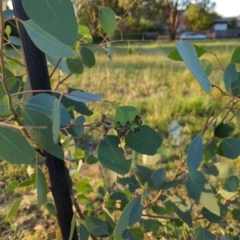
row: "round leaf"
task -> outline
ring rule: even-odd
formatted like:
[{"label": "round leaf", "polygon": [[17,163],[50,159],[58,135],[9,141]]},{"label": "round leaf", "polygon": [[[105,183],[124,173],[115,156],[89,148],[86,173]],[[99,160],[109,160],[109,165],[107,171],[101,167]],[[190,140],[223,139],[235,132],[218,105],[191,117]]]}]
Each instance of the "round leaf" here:
[{"label": "round leaf", "polygon": [[57,0],[34,0],[34,4],[32,4],[32,0],[23,0],[23,6],[28,16],[42,29],[50,34],[63,43],[69,45],[74,45],[77,38],[77,23],[75,14],[72,2],[68,0],[61,0],[61,3]]},{"label": "round leaf", "polygon": [[152,155],[156,154],[157,150],[160,146],[162,142],[162,139],[158,133],[153,130],[153,129],[146,125],[142,125],[140,126],[139,127],[139,131],[136,132],[126,137],[126,145],[136,151],[136,152],[148,155]]},{"label": "round leaf", "polygon": [[[74,55],[74,53],[70,47],[62,43],[51,35],[40,28],[36,23],[31,20],[26,21],[22,22],[29,36],[33,42],[40,50],[49,55],[57,57],[70,57]],[[33,3],[29,5],[33,6]]]},{"label": "round leaf", "polygon": [[86,66],[90,68],[92,68],[95,64],[96,60],[95,59],[94,53],[88,48],[86,47],[81,47],[80,50],[80,54],[83,62],[85,66]]},{"label": "round leaf", "polygon": [[131,161],[125,159],[123,149],[119,147],[120,142],[118,136],[106,135],[100,142],[98,149],[98,158],[102,165],[107,168],[122,175],[128,173],[130,169],[131,163]]},{"label": "round leaf", "polygon": [[109,231],[107,223],[95,217],[91,216],[87,216],[86,219],[86,225],[89,232],[93,235],[97,237],[105,237],[109,236]]},{"label": "round leaf", "polygon": [[20,131],[13,129],[0,126],[0,157],[9,162],[13,164],[32,164],[34,161],[35,155],[36,153],[34,149],[20,132]]}]

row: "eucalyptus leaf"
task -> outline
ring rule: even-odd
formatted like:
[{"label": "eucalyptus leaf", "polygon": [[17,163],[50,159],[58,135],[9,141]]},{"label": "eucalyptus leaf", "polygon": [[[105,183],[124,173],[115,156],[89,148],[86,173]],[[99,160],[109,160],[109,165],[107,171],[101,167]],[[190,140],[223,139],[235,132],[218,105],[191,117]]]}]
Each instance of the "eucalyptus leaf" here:
[{"label": "eucalyptus leaf", "polygon": [[83,47],[80,48],[80,54],[84,65],[90,68],[92,68],[95,64],[96,62],[94,54],[89,48],[83,46]]},{"label": "eucalyptus leaf", "polygon": [[107,168],[122,175],[128,173],[130,169],[131,163],[131,161],[125,159],[123,149],[119,147],[120,142],[118,136],[108,135],[101,140],[98,149],[98,158],[102,165]]},{"label": "eucalyptus leaf", "polygon": [[[35,95],[28,100],[26,104],[30,109],[39,111],[40,112],[44,113],[44,115],[48,116],[53,122],[56,121],[60,120],[60,126],[63,127],[67,126],[70,122],[71,118],[69,113],[62,103],[59,103],[59,101],[55,96],[48,94],[44,93],[40,93],[40,94]],[[59,104],[59,108],[56,113],[56,108],[55,104]]]},{"label": "eucalyptus leaf", "polygon": [[40,29],[42,29],[47,32],[60,41],[65,44],[70,45],[74,45],[77,38],[77,23],[72,2],[68,0],[61,0],[61,3],[57,0],[34,0],[34,4],[32,4],[32,0],[23,0],[23,6],[28,16],[38,25]]},{"label": "eucalyptus leaf", "polygon": [[212,85],[208,79],[205,73],[199,60],[195,49],[193,45],[186,41],[177,41],[176,44],[178,50],[183,60],[199,83],[205,91],[207,93],[209,93]]},{"label": "eucalyptus leaf", "polygon": [[215,234],[214,236],[210,231],[207,231],[209,230],[203,228],[199,228],[196,232],[194,239],[195,240],[216,240]]},{"label": "eucalyptus leaf", "polygon": [[236,138],[227,138],[222,141],[222,149],[223,153],[226,158],[235,159],[240,155],[240,139]]},{"label": "eucalyptus leaf", "polygon": [[[46,32],[38,26],[35,22],[31,20],[27,20],[27,21],[22,22],[29,36],[35,45],[43,52],[49,55],[56,57],[72,57],[74,54],[70,46],[66,45],[58,40],[48,33]],[[33,3],[29,5],[33,6]]]},{"label": "eucalyptus leaf", "polygon": [[110,36],[112,36],[113,35],[116,28],[116,19],[115,14],[112,9],[111,9],[107,7],[103,7],[99,9],[99,22],[104,31]]},{"label": "eucalyptus leaf", "polygon": [[201,172],[192,170],[194,171],[192,171],[188,172],[186,185],[188,194],[189,197],[193,199],[197,202],[201,204],[207,209],[211,212],[218,216],[220,216],[220,209],[217,200],[214,195],[213,191],[210,185],[207,180]]},{"label": "eucalyptus leaf", "polygon": [[77,75],[82,74],[84,70],[83,64],[81,59],[79,58],[69,58],[65,61],[67,62],[67,66],[70,71],[71,72],[72,72]]},{"label": "eucalyptus leaf", "polygon": [[93,235],[97,237],[105,237],[109,236],[109,231],[107,223],[98,218],[91,216],[87,216],[86,219],[86,226],[89,232]]},{"label": "eucalyptus leaf", "polygon": [[171,201],[174,212],[180,217],[182,221],[186,223],[189,227],[193,227],[191,214],[187,206],[184,205],[182,200],[179,198],[175,196],[171,196],[173,197],[169,197],[170,201]]},{"label": "eucalyptus leaf", "polygon": [[156,170],[152,173],[151,178],[155,187],[158,188],[159,188],[164,181],[165,181],[166,175],[166,169],[164,168],[160,168]]},{"label": "eucalyptus leaf", "polygon": [[[23,111],[24,121],[24,125],[27,126],[31,126],[32,128],[27,130],[29,131],[28,132],[31,137],[39,146],[39,147],[43,149],[54,156],[60,159],[64,159],[63,149],[57,144],[55,144],[53,140],[52,127],[52,122],[49,118],[49,117],[42,113],[38,111],[30,109],[26,109]],[[41,129],[37,128],[39,127],[43,127]]]},{"label": "eucalyptus leaf", "polygon": [[230,63],[227,67],[224,73],[224,83],[227,90],[229,90],[231,88],[231,84],[236,80],[238,79],[238,76],[239,74],[236,69],[236,65],[232,63]]},{"label": "eucalyptus leaf", "polygon": [[13,164],[33,164],[36,152],[35,150],[29,143],[26,139],[20,132],[19,130],[14,129],[7,127],[0,126],[0,157],[5,160]]},{"label": "eucalyptus leaf", "polygon": [[226,138],[228,137],[233,133],[235,125],[231,122],[225,122],[227,123],[221,122],[215,129],[215,136],[219,138]]},{"label": "eucalyptus leaf", "polygon": [[238,189],[240,185],[239,184],[239,180],[237,176],[234,175],[229,177],[225,180],[223,188],[224,189],[229,192],[233,192],[237,190]]},{"label": "eucalyptus leaf", "polygon": [[238,63],[236,64],[240,63],[240,47],[237,47],[232,54],[231,61],[231,63]]},{"label": "eucalyptus leaf", "polygon": [[[176,61],[183,61],[183,60],[177,49],[174,49],[168,56],[169,59]],[[205,50],[196,45],[193,45],[196,51],[198,57],[201,57],[205,52]]]},{"label": "eucalyptus leaf", "polygon": [[87,103],[97,101],[98,101],[103,97],[99,94],[96,94],[84,92],[79,90],[75,90],[70,93],[66,95],[65,96],[70,99],[77,102]]},{"label": "eucalyptus leaf", "polygon": [[56,66],[58,63],[58,67],[57,65],[58,69],[59,69],[68,74],[72,73],[71,72],[68,67],[66,60],[62,58],[61,59],[58,57],[56,57],[48,55],[47,58],[48,61],[54,66]]},{"label": "eucalyptus leaf", "polygon": [[203,158],[203,146],[202,139],[202,135],[201,133],[196,137],[194,138],[188,148],[187,155],[187,165],[189,169],[190,170],[194,170],[198,169]]},{"label": "eucalyptus leaf", "polygon": [[24,198],[18,198],[18,199],[14,201],[14,202],[11,206],[7,214],[6,219],[8,219],[8,220],[12,218],[17,212],[18,211],[20,206],[23,199]]},{"label": "eucalyptus leaf", "polygon": [[37,191],[38,205],[39,207],[45,204],[47,199],[47,185],[45,176],[39,167],[38,169],[37,167],[37,172],[36,177],[37,177],[36,181],[37,187]]},{"label": "eucalyptus leaf", "polygon": [[139,221],[141,217],[143,207],[141,204],[141,198],[140,196],[131,200],[126,206],[122,212],[122,213],[116,225],[116,227],[114,233],[114,239],[116,239],[121,236],[124,231],[127,227],[128,226],[130,226]]},{"label": "eucalyptus leaf", "polygon": [[136,152],[148,155],[153,155],[157,153],[157,149],[161,146],[162,140],[162,139],[158,133],[153,130],[153,129],[146,125],[143,125],[139,126],[139,131],[136,132],[128,136],[126,136],[126,145],[136,151]]}]

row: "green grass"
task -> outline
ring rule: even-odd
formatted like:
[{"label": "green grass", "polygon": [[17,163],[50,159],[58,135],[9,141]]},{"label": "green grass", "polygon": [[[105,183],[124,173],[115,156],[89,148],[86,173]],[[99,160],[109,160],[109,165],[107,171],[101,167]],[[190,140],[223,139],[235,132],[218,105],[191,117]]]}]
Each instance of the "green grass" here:
[{"label": "green grass", "polygon": [[[129,54],[127,44],[113,44],[113,59],[111,62],[102,49],[96,52],[96,66],[91,69],[84,68],[84,74],[79,76],[74,76],[66,82],[72,87],[76,87],[88,92],[93,92],[102,94],[104,99],[109,101],[117,105],[131,105],[136,107],[139,111],[144,123],[149,125],[160,133],[164,140],[163,144],[167,149],[171,153],[169,159],[163,162],[171,173],[175,167],[175,162],[178,158],[178,153],[171,137],[168,136],[167,130],[169,123],[173,120],[177,120],[182,126],[183,138],[182,142],[184,151],[191,139],[199,133],[210,111],[211,107],[214,103],[219,95],[218,91],[213,89],[209,96],[205,93],[189,71],[184,63],[180,62],[174,62],[166,57],[175,47],[174,43],[159,42],[147,43],[141,42],[130,45],[134,50],[134,54]],[[52,223],[53,220],[42,209],[30,217],[30,223],[25,209],[21,209],[19,217],[14,219],[15,223],[16,231],[12,230],[4,219],[6,213],[8,208],[15,198],[22,194],[24,190],[17,192],[7,192],[3,186],[0,190],[0,196],[3,200],[3,204],[0,207],[0,238],[9,239],[55,239],[50,237],[53,231],[51,226],[56,227],[56,221]],[[224,67],[225,68],[230,61],[231,55],[235,48],[239,46],[239,40],[221,40],[217,41],[203,41],[194,43],[208,51],[216,54]],[[13,180],[21,181],[27,177],[24,167],[16,167],[0,161],[0,168],[1,180],[5,187]],[[209,60],[215,68],[209,78],[214,83],[223,87],[223,73],[216,58],[211,53],[206,53],[200,58]],[[114,105],[108,103],[100,102],[98,106],[104,114],[107,114],[111,119],[114,115]],[[95,131],[86,130],[86,137],[83,141],[92,141],[97,144],[100,135]],[[99,112],[95,105],[89,104],[90,108],[94,109],[94,114],[86,120],[89,123],[97,120]],[[33,230],[34,226],[48,223],[49,236],[43,231]],[[32,202],[34,211],[30,211],[31,215],[37,208],[33,198]],[[18,71],[23,72],[22,68],[13,69],[14,75]],[[100,174],[92,174],[93,178],[98,179]],[[87,175],[88,168],[83,174]],[[31,224],[31,219],[35,219]],[[93,169],[89,172],[94,171],[97,169]],[[7,235],[3,235],[4,231]]]}]

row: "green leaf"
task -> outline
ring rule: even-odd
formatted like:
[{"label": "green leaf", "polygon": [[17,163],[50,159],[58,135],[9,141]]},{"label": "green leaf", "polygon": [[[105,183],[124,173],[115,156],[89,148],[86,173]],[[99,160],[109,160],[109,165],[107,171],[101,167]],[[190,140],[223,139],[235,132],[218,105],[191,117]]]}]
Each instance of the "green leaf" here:
[{"label": "green leaf", "polygon": [[[183,61],[183,60],[177,49],[174,49],[168,56],[169,59],[176,61]],[[198,46],[197,45],[193,45],[196,51],[198,58],[202,56],[205,52],[205,50],[204,50]]]},{"label": "green leaf", "polygon": [[[11,90],[15,85],[17,81],[17,78],[13,77],[8,78],[6,80],[6,84],[8,88],[9,91],[11,91]],[[0,99],[1,99],[6,95],[2,82],[0,82]]]},{"label": "green leaf", "polygon": [[68,45],[74,45],[77,38],[77,23],[75,14],[72,2],[68,0],[61,0],[61,3],[57,0],[34,0],[34,4],[32,4],[32,0],[23,0],[23,6],[27,14],[39,27],[47,32],[60,41]]},{"label": "green leaf", "polygon": [[116,112],[114,122],[114,127],[119,127],[119,126],[118,122],[122,123],[120,124],[126,125],[128,121],[129,122],[133,122],[138,114],[138,112],[136,108],[132,106],[120,106],[116,107]]},{"label": "green leaf", "polygon": [[183,222],[184,222],[190,227],[192,227],[192,219],[191,214],[187,206],[184,205],[182,200],[179,198],[175,196],[171,196],[173,197],[169,197],[170,201],[171,201],[174,212],[181,218]]},{"label": "green leaf", "polygon": [[[34,128],[28,129],[28,132],[31,137],[39,146],[39,147],[43,149],[54,156],[55,156],[60,159],[64,159],[63,149],[57,144],[56,145],[53,141],[52,126],[52,121],[44,114],[38,111],[30,109],[26,109],[23,111],[24,121],[24,125],[27,126],[31,126]],[[40,126],[45,128],[43,129],[36,129],[38,128],[35,128]]]},{"label": "green leaf", "polygon": [[238,79],[238,75],[239,75],[236,69],[236,65],[232,63],[230,63],[227,67],[224,73],[224,83],[227,90],[229,90],[230,89],[233,82]]},{"label": "green leaf", "polygon": [[240,220],[240,208],[238,207],[234,209],[233,209],[231,213],[232,213],[233,218],[239,222]]},{"label": "green leaf", "polygon": [[223,188],[224,189],[229,192],[233,192],[239,188],[239,180],[237,176],[234,175],[229,177],[225,180]]},{"label": "green leaf", "polygon": [[0,117],[6,117],[11,115],[12,113],[9,108],[9,103],[7,95],[5,95],[0,101]]},{"label": "green leaf", "polygon": [[232,54],[231,61],[231,63],[240,63],[240,47],[237,47]]},{"label": "green leaf", "polygon": [[71,72],[72,72],[77,75],[82,74],[84,70],[84,67],[81,59],[77,58],[68,58],[67,61],[67,66],[70,71]]},{"label": "green leaf", "polygon": [[88,240],[89,238],[89,234],[87,229],[82,223],[79,228],[80,239],[83,240]]},{"label": "green leaf", "polygon": [[47,58],[48,61],[54,66],[56,66],[59,60],[60,60],[60,63],[58,65],[58,69],[59,69],[68,74],[72,73],[71,72],[68,67],[66,60],[62,59],[61,58],[61,61],[59,57],[56,57],[48,55]]},{"label": "green leaf", "polygon": [[4,10],[3,13],[4,18],[10,18],[14,17],[14,11],[10,9],[6,9],[8,10]]},{"label": "green leaf", "polygon": [[75,185],[75,187],[78,193],[88,193],[93,192],[93,188],[92,188],[90,184],[89,186],[89,179],[87,178],[83,178],[82,180]]},{"label": "green leaf", "polygon": [[194,239],[195,240],[214,240],[216,239],[215,235],[214,235],[209,231],[207,229],[199,228],[196,233]]},{"label": "green leaf", "polygon": [[60,106],[61,102],[57,99],[54,100],[53,109],[52,117],[53,125],[53,139],[54,143],[56,143],[57,144],[59,140],[60,122],[60,113],[61,109]]},{"label": "green leaf", "polygon": [[159,188],[161,184],[165,181],[166,175],[166,169],[164,168],[160,168],[156,170],[152,173],[151,178],[155,187],[158,188]]},{"label": "green leaf", "polygon": [[75,90],[70,93],[66,95],[65,96],[70,99],[77,102],[87,103],[97,101],[98,101],[103,97],[99,94],[95,94],[91,93],[83,92],[79,90]]},{"label": "green leaf", "polygon": [[76,224],[76,212],[74,212],[72,218],[71,223],[71,227],[70,231],[69,238],[68,240],[72,240],[72,239],[74,232]]},{"label": "green leaf", "polygon": [[47,199],[47,185],[45,176],[39,167],[38,169],[37,167],[37,181],[36,179],[37,187],[37,191],[38,205],[39,207],[45,204]]},{"label": "green leaf", "polygon": [[[152,219],[141,219],[140,222],[142,229],[142,231],[146,233],[146,232],[150,232],[154,233],[153,237],[156,233],[159,237],[163,231],[164,231],[163,226],[158,220]],[[139,237],[133,238],[138,240],[142,239],[146,239],[144,237],[140,235]],[[158,238],[154,238],[152,239],[156,239]]]},{"label": "green leaf", "polygon": [[98,158],[96,157],[92,154],[88,156],[86,160],[86,163],[89,164],[94,164],[98,162]]},{"label": "green leaf", "polygon": [[214,157],[216,153],[217,146],[216,144],[217,142],[214,138],[209,145],[204,149],[204,160],[207,162]]},{"label": "green leaf", "polygon": [[80,55],[82,59],[84,65],[90,68],[92,68],[95,64],[96,62],[94,54],[89,48],[85,47],[81,47],[80,50]]},{"label": "green leaf", "polygon": [[224,139],[222,142],[222,149],[223,153],[226,158],[235,159],[240,155],[240,139],[234,138],[227,138],[229,139]]},{"label": "green leaf", "polygon": [[207,209],[203,207],[201,211],[201,213],[206,219],[212,223],[218,223],[222,221],[222,219],[224,219],[227,213],[228,209],[228,207],[221,203],[218,203],[220,210],[220,216],[218,216],[214,214]]},{"label": "green leaf", "polygon": [[240,97],[240,75],[238,71],[238,77],[235,81],[231,82],[231,89],[232,95],[238,98]]},{"label": "green leaf", "polygon": [[103,221],[98,218],[91,216],[87,216],[86,219],[86,225],[89,232],[93,235],[97,237],[105,237],[109,236],[109,231],[107,223]]},{"label": "green leaf", "polygon": [[9,40],[11,43],[12,44],[17,46],[21,46],[21,43],[19,38],[14,36],[9,36]]},{"label": "green leaf", "polygon": [[231,122],[225,122],[227,123],[221,122],[215,129],[215,136],[219,138],[226,138],[228,137],[233,133],[235,125]]},{"label": "green leaf", "polygon": [[0,157],[5,160],[13,164],[32,164],[34,161],[35,155],[36,153],[34,149],[29,143],[23,135],[17,130],[5,127],[0,126]]},{"label": "green leaf", "polygon": [[[59,121],[55,118],[58,117],[60,120],[60,126],[63,127],[67,126],[70,122],[71,118],[69,113],[63,104],[59,103],[58,103],[59,101],[55,96],[48,94],[44,93],[40,93],[40,94],[35,95],[28,100],[26,104],[30,109],[39,111],[40,112],[47,116],[54,122],[54,117],[56,122],[57,121]],[[57,101],[57,104],[59,104],[60,112],[61,113],[57,112],[54,113],[55,110],[56,112],[55,105],[56,101]],[[54,114],[58,114],[57,115],[56,117]]]},{"label": "green leaf", "polygon": [[227,191],[222,188],[220,188],[219,192],[221,196],[225,199],[229,200],[233,200],[237,195],[239,193],[235,192],[231,192]]},{"label": "green leaf", "polygon": [[79,25],[78,28],[78,36],[79,40],[83,40],[88,43],[92,43],[93,40],[92,37],[90,30],[87,26],[81,25]]},{"label": "green leaf", "polygon": [[213,190],[207,180],[201,172],[197,171],[192,171],[188,172],[186,185],[188,194],[188,196],[201,204],[207,209],[211,212],[218,216],[220,216],[220,211],[219,206],[217,200],[214,196]]},{"label": "green leaf", "polygon": [[13,181],[11,182],[10,182],[6,188],[6,190],[9,190],[7,191],[12,190],[13,190],[17,188],[19,184],[18,181]]},{"label": "green leaf", "polygon": [[180,145],[181,137],[181,128],[179,124],[178,124],[174,119],[170,124],[168,128],[168,133],[171,134],[175,142],[178,146]]},{"label": "green leaf", "polygon": [[126,136],[126,145],[136,151],[136,152],[148,155],[152,155],[156,154],[157,150],[160,146],[162,142],[162,139],[158,133],[153,130],[153,129],[146,125],[143,125],[139,126],[139,131],[136,132],[130,135]]},{"label": "green leaf", "polygon": [[166,208],[155,205],[153,206],[152,207],[152,211],[156,214],[161,215],[165,215],[169,213],[166,209]]},{"label": "green leaf", "polygon": [[99,9],[99,22],[104,31],[110,36],[112,36],[113,35],[116,28],[116,19],[115,14],[112,9],[111,9],[107,7],[103,7]]},{"label": "green leaf", "polygon": [[185,41],[177,41],[176,44],[178,50],[183,60],[199,83],[206,92],[207,93],[209,93],[212,85],[211,84],[208,79],[206,75],[198,58],[195,48],[189,42]]},{"label": "green leaf", "polygon": [[166,182],[165,182],[160,185],[160,189],[164,190],[167,189],[175,187],[178,185],[183,183],[183,179],[176,179],[178,180],[174,180]]},{"label": "green leaf", "polygon": [[[51,35],[40,28],[36,23],[31,20],[27,20],[29,21],[22,22],[29,36],[35,45],[43,52],[49,55],[57,57],[72,57],[74,54],[70,46],[68,46],[62,43]],[[33,6],[34,5],[30,4],[31,5]]]},{"label": "green leaf", "polygon": [[63,95],[61,101],[63,105],[64,105],[66,109],[73,107],[74,107],[74,110],[79,113],[86,116],[90,116],[94,113],[90,110],[89,110],[85,104],[80,102],[76,102],[64,96]]},{"label": "green leaf", "polygon": [[139,221],[141,217],[143,207],[141,204],[141,196],[140,196],[131,200],[126,206],[122,212],[122,213],[116,225],[116,227],[114,233],[114,239],[116,239],[121,236],[123,232],[127,227],[132,225]]},{"label": "green leaf", "polygon": [[55,205],[54,207],[53,203],[50,202],[45,205],[47,209],[53,216],[57,217],[56,210],[55,209]]},{"label": "green leaf", "polygon": [[129,172],[131,164],[131,161],[125,159],[123,149],[119,147],[120,142],[118,137],[117,136],[107,135],[101,140],[98,149],[98,158],[102,165],[107,168],[113,171],[123,175]]},{"label": "green leaf", "polygon": [[193,139],[188,148],[187,155],[187,165],[190,171],[198,169],[198,167],[199,167],[203,157],[203,145],[202,140],[202,136],[201,132],[198,136]]},{"label": "green leaf", "polygon": [[9,210],[7,215],[6,218],[7,219],[9,220],[10,219],[16,214],[19,208],[23,198],[18,198],[18,199],[14,201],[14,202],[10,208],[10,210]]},{"label": "green leaf", "polygon": [[150,185],[152,185],[152,180],[151,178],[152,174],[152,170],[151,170],[148,168],[144,166],[138,165],[136,165],[135,168],[136,168],[134,172],[135,172],[136,175],[141,183],[142,184],[144,185],[146,182]]},{"label": "green leaf", "polygon": [[129,190],[131,193],[135,192],[136,189],[141,188],[141,187],[135,177],[131,176],[133,177],[129,177],[121,178],[117,179],[117,183],[122,185],[124,186],[128,185],[129,186]]},{"label": "green leaf", "polygon": [[133,235],[130,230],[126,229],[125,229],[122,234],[122,240],[135,240],[134,236]]},{"label": "green leaf", "polygon": [[209,167],[206,171],[207,174],[210,174],[219,178],[224,179],[225,179],[232,175],[236,174],[236,169],[234,165],[231,162],[227,161],[222,161],[217,163],[216,163]]},{"label": "green leaf", "polygon": [[36,173],[34,173],[31,175],[31,179],[27,180],[24,181],[19,184],[18,187],[24,187],[32,185],[36,183]]},{"label": "green leaf", "polygon": [[85,117],[84,116],[80,116],[76,118],[73,125],[74,129],[74,131],[78,137],[79,136],[82,135],[84,132],[84,126],[83,126],[85,121]]},{"label": "green leaf", "polygon": [[201,59],[200,62],[207,77],[210,76],[213,70],[213,66],[209,61],[205,59]]}]

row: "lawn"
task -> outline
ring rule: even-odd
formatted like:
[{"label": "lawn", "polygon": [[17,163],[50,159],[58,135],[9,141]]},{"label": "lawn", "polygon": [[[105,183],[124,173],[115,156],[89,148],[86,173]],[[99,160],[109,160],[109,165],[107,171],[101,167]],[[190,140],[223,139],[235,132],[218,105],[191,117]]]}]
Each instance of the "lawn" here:
[{"label": "lawn", "polygon": [[[110,60],[102,48],[96,52],[96,65],[91,69],[84,68],[84,74],[71,77],[66,83],[72,87],[76,87],[88,92],[101,93],[104,99],[112,103],[103,102],[99,104],[100,110],[112,119],[115,109],[113,104],[122,105],[130,105],[134,106],[138,109],[144,123],[157,130],[164,140],[163,145],[169,153],[169,159],[173,160],[164,162],[170,171],[175,168],[174,162],[178,153],[172,139],[168,134],[168,125],[172,120],[176,120],[182,127],[182,146],[185,151],[190,142],[201,130],[213,104],[219,95],[218,91],[213,89],[209,95],[205,93],[186,66],[183,62],[176,62],[167,58],[168,54],[175,48],[175,43],[159,42],[132,42],[128,43],[118,43],[112,44],[112,60]],[[32,211],[36,206],[36,198],[32,196],[29,208],[23,208],[13,222],[11,228],[4,219],[6,212],[13,200],[21,194],[21,191],[7,191],[6,186],[13,180],[19,181],[26,179],[25,166],[18,167],[6,164],[5,162],[0,161],[0,172],[1,176],[0,183],[0,239],[56,239],[50,236],[55,231],[56,221],[44,210],[36,212]],[[208,51],[200,58],[210,61],[214,68],[209,78],[211,82],[223,87],[223,73],[217,59],[212,53],[216,54],[224,69],[230,61],[232,52],[239,46],[239,40],[217,40],[215,41],[201,41],[193,43]],[[99,133],[86,128],[85,142],[92,142],[95,146],[99,139]],[[86,119],[87,124],[97,120],[99,113],[97,108],[93,105],[88,106],[95,111],[93,115]],[[80,147],[84,141],[80,140]],[[46,228],[48,231],[41,231]],[[87,176],[86,171],[83,175]],[[90,47],[94,49],[95,45]],[[131,53],[128,52],[131,47]],[[55,74],[53,78],[57,78]]]}]

